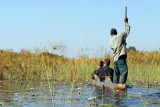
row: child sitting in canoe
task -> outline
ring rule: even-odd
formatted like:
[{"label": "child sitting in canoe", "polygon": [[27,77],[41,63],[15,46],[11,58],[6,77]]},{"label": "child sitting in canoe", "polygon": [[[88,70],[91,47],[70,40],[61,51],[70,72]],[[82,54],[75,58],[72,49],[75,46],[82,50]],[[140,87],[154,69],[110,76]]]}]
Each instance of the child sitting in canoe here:
[{"label": "child sitting in canoe", "polygon": [[94,71],[92,75],[92,79],[95,79],[93,80],[104,82],[104,81],[106,77],[110,77],[110,78],[113,83],[113,69],[109,67],[110,63],[110,59],[108,58],[104,60],[104,63],[103,61],[99,61],[98,65],[98,69]]}]

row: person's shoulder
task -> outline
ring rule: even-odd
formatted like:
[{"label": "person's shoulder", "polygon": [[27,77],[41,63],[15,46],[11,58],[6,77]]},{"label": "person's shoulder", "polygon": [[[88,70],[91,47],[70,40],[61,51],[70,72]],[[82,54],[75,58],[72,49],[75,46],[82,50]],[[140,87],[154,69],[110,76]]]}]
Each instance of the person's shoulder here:
[{"label": "person's shoulder", "polygon": [[100,73],[104,71],[103,68],[98,68],[97,71],[97,73]]},{"label": "person's shoulder", "polygon": [[93,73],[96,73],[97,71],[98,70],[94,70]]},{"label": "person's shoulder", "polygon": [[119,37],[124,38],[122,37],[127,37],[127,32],[123,32],[119,34]]},{"label": "person's shoulder", "polygon": [[120,33],[116,35],[115,35],[111,38],[110,43],[114,43],[114,41],[116,41],[122,38],[124,34],[124,32]]},{"label": "person's shoulder", "polygon": [[117,38],[122,38],[125,34],[125,32],[124,32],[117,34]]},{"label": "person's shoulder", "polygon": [[107,68],[112,71],[114,70],[110,67]]},{"label": "person's shoulder", "polygon": [[101,68],[96,69],[99,70]]},{"label": "person's shoulder", "polygon": [[99,72],[100,70],[100,68],[99,68],[95,71]]}]

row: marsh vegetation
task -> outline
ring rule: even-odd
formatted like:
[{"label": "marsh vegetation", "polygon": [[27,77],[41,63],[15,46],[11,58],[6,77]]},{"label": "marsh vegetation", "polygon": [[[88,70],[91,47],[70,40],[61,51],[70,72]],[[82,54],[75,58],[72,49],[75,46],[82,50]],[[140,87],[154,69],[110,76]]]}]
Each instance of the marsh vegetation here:
[{"label": "marsh vegetation", "polygon": [[[111,58],[111,67],[113,67],[113,60],[110,55],[111,54],[107,54],[104,58],[88,58],[84,56],[84,55],[77,58],[68,58],[54,54],[47,52],[40,52],[34,53],[34,54],[27,50],[23,50],[19,53],[1,50],[0,55],[0,79],[9,80],[53,80],[57,81],[70,82],[74,80],[80,81],[82,82],[90,79],[92,74],[93,70],[97,69],[97,63],[99,60],[103,60],[106,56],[107,57]],[[152,85],[160,82],[160,76],[159,78],[160,72],[160,53],[155,51],[149,52],[145,52],[129,50],[128,53],[127,61],[129,72],[128,78],[127,82],[130,84],[135,83],[135,82],[139,84],[152,84]]]},{"label": "marsh vegetation", "polygon": [[97,62],[107,57],[111,58],[111,67],[113,67],[113,60],[109,53],[103,58],[89,58],[84,55],[77,58],[68,58],[51,53],[47,52],[39,52],[33,53],[27,50],[23,50],[18,53],[10,51],[1,50],[0,53],[0,95],[1,93],[0,103],[1,105],[14,106],[25,106],[23,105],[32,106],[47,106],[45,105],[54,106],[74,106],[78,105],[83,106],[120,106],[142,105],[159,105],[160,77],[159,78],[160,72],[160,52],[155,51],[149,52],[144,52],[133,50],[128,50],[128,56],[127,61],[129,72],[127,83],[134,86],[133,88],[129,89],[125,92],[115,92],[111,90],[109,91],[103,90],[99,88],[88,86],[87,82],[91,77],[93,70],[97,69]]}]

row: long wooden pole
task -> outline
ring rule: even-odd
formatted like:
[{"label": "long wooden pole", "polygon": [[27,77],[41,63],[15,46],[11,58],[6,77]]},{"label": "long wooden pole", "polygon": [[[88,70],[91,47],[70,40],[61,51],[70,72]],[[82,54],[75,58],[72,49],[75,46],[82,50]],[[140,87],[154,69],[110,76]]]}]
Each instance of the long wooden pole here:
[{"label": "long wooden pole", "polygon": [[125,8],[125,17],[127,17],[127,5]]}]

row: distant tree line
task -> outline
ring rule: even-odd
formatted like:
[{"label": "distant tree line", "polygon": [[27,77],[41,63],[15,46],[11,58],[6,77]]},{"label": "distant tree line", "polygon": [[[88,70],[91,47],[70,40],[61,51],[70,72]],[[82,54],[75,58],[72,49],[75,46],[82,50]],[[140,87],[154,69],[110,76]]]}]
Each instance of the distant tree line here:
[{"label": "distant tree line", "polygon": [[132,50],[133,51],[137,51],[135,47],[133,46],[129,46],[127,49],[127,51]]}]

